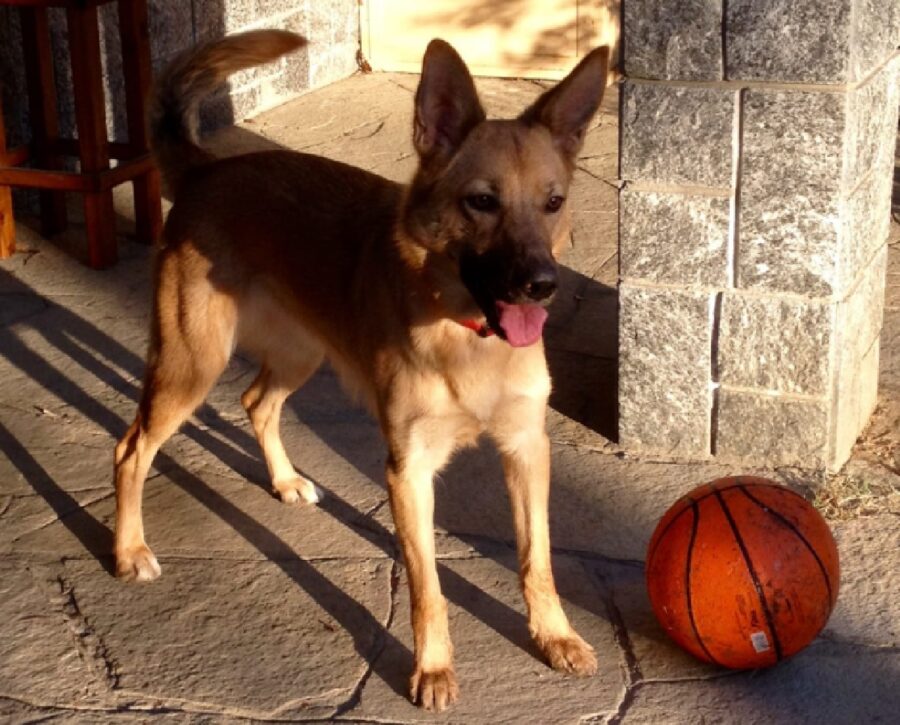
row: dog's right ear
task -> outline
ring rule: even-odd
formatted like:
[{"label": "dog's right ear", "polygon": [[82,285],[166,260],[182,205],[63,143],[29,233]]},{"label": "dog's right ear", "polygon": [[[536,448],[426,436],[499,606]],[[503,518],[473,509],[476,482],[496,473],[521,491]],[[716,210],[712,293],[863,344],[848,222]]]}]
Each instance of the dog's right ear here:
[{"label": "dog's right ear", "polygon": [[415,110],[413,142],[424,166],[440,166],[448,162],[456,152],[470,131],[486,117],[478,98],[472,78],[466,65],[452,46],[439,38],[429,42],[424,58],[422,74],[415,97]]},{"label": "dog's right ear", "polygon": [[585,56],[569,74],[557,85],[539,97],[535,103],[520,115],[519,119],[529,124],[541,123],[549,130],[558,148],[572,163],[582,145],[589,123],[599,107],[607,84],[610,52],[608,45],[595,49]]}]

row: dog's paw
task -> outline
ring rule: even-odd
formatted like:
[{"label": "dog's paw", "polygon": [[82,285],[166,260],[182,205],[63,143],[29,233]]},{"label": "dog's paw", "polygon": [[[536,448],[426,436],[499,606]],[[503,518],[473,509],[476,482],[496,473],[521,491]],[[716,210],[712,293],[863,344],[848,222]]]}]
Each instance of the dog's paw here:
[{"label": "dog's paw", "polygon": [[410,687],[410,697],[413,702],[429,711],[442,711],[458,699],[458,686],[453,668],[446,668],[435,671],[427,672],[417,669],[411,678]]},{"label": "dog's paw", "polygon": [[116,553],[116,576],[125,581],[147,582],[158,578],[161,574],[161,568],[154,554],[146,544],[126,551]]},{"label": "dog's paw", "polygon": [[293,504],[297,504],[302,501],[311,504],[315,504],[321,501],[324,497],[324,492],[309,480],[301,476],[298,476],[293,478],[275,482],[273,482],[273,487],[276,492],[284,503]]},{"label": "dog's paw", "polygon": [[590,676],[595,674],[597,670],[597,660],[593,648],[574,632],[566,636],[557,636],[537,637],[536,642],[553,669],[574,674],[578,676]]}]

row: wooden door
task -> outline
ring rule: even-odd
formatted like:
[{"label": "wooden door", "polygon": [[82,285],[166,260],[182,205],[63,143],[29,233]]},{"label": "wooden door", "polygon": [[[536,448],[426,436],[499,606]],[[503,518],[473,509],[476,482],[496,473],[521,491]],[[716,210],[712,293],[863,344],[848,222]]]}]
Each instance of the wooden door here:
[{"label": "wooden door", "polygon": [[363,51],[373,70],[419,72],[423,53],[430,38],[441,37],[454,45],[475,75],[558,79],[568,72],[579,58],[599,44],[617,45],[620,0],[417,0],[362,0],[361,24]]}]

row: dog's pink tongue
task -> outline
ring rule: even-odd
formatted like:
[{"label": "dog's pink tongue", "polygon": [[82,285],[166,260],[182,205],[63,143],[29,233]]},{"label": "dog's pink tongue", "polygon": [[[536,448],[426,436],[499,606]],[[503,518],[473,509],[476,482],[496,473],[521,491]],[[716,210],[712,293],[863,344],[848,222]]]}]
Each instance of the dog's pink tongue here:
[{"label": "dog's pink tongue", "polygon": [[499,315],[499,324],[505,334],[509,344],[515,347],[522,347],[532,345],[541,338],[543,327],[548,315],[544,307],[534,304],[522,304],[516,305],[497,301],[497,307]]}]

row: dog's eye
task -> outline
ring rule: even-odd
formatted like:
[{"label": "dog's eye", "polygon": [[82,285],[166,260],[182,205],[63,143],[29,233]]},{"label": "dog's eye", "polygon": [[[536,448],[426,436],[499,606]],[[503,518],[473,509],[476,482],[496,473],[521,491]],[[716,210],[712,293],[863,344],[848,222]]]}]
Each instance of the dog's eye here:
[{"label": "dog's eye", "polygon": [[558,195],[554,195],[549,198],[546,204],[545,208],[546,212],[550,213],[554,213],[558,211],[561,207],[564,201],[564,197]]},{"label": "dog's eye", "polygon": [[465,197],[465,202],[468,207],[478,212],[491,213],[497,211],[501,205],[497,197],[489,194],[475,194]]}]

